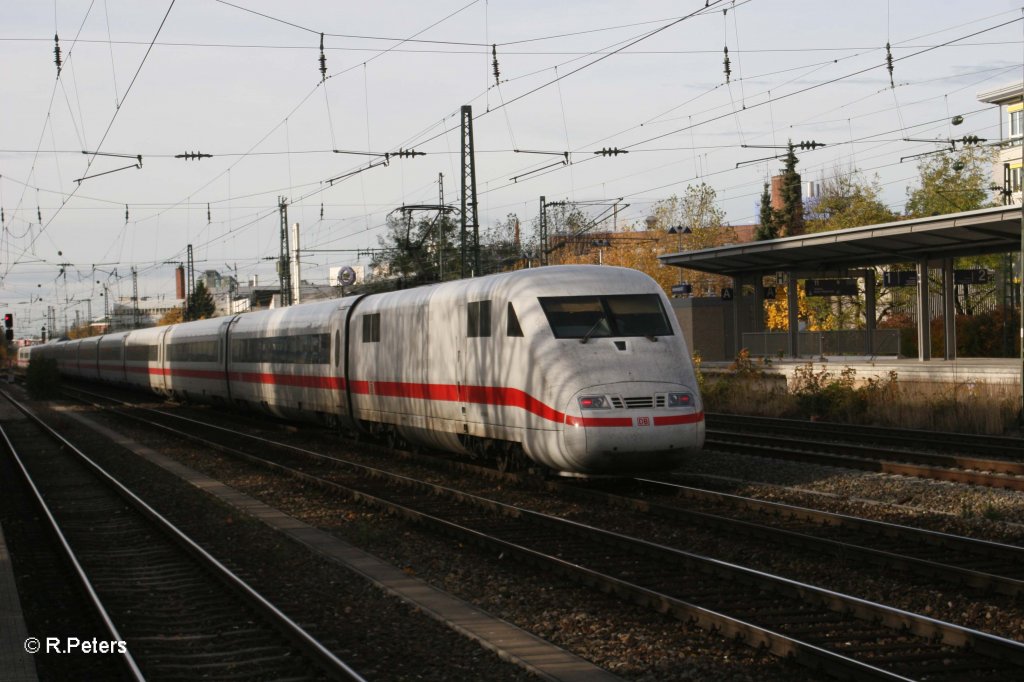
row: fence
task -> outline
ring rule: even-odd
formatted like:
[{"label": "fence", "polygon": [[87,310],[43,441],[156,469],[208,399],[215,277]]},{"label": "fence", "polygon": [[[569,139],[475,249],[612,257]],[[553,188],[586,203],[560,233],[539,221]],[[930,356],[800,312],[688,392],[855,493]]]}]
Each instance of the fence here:
[{"label": "fence", "polygon": [[[867,333],[863,330],[850,330],[798,332],[798,357],[850,355],[899,356],[900,346],[900,335],[898,329],[877,329],[873,332],[870,352],[867,347]],[[785,357],[790,356],[790,332],[757,332],[742,334],[742,344],[752,356]]]}]

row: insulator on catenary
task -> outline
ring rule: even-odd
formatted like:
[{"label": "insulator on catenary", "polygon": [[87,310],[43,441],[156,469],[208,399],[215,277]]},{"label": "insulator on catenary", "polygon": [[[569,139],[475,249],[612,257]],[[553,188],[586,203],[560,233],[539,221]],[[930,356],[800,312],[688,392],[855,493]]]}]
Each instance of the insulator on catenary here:
[{"label": "insulator on catenary", "polygon": [[125,224],[128,224],[129,220],[129,209],[127,203],[125,206]]},{"label": "insulator on catenary", "polygon": [[62,67],[61,51],[59,43],[59,35],[55,33],[55,46],[54,48],[55,62],[57,70],[57,75],[59,78]]},{"label": "insulator on catenary", "polygon": [[210,205],[208,202],[207,207],[207,216],[208,224],[212,223],[211,222],[211,212]]},{"label": "insulator on catenary", "polygon": [[724,58],[723,62],[724,66],[724,71],[726,79],[726,83],[729,84],[731,75],[730,60],[728,54],[728,49],[726,45],[724,48]]},{"label": "insulator on catenary", "polygon": [[894,89],[893,72],[893,60],[890,43],[888,41],[885,47],[886,47],[886,59],[887,69],[889,73],[890,81],[890,87]]},{"label": "insulator on catenary", "polygon": [[320,212],[320,220],[323,220],[324,216],[324,205],[325,204],[321,203]]},{"label": "insulator on catenary", "polygon": [[496,52],[496,44],[492,44],[492,57],[493,71],[496,85],[500,84],[500,74],[498,62]]},{"label": "insulator on catenary", "polygon": [[326,80],[326,74],[327,70],[326,63],[326,59],[324,51],[324,35],[322,32],[320,35],[320,44],[319,67],[322,79],[322,82]]}]

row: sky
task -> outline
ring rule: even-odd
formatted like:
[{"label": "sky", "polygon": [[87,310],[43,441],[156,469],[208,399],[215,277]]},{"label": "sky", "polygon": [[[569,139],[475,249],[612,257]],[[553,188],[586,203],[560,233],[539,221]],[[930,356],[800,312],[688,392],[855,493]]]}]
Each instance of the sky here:
[{"label": "sky", "polygon": [[[276,282],[281,198],[288,204],[288,222],[300,224],[303,280],[326,285],[330,268],[368,262],[392,212],[404,205],[439,203],[439,179],[446,203],[459,204],[461,169],[461,106],[472,106],[479,221],[483,229],[516,214],[527,232],[537,217],[540,199],[577,202],[596,218],[618,202],[618,226],[642,225],[655,203],[703,182],[712,187],[729,224],[754,223],[763,182],[781,169],[780,149],[788,140],[825,143],[798,154],[804,181],[854,169],[880,184],[884,201],[900,213],[917,176],[915,155],[944,148],[942,141],[973,134],[994,141],[1001,135],[998,108],[978,102],[977,93],[1021,81],[1024,70],[1024,7],[1004,0],[863,0],[856,2],[780,0],[561,0],[463,0],[350,2],[227,0],[5,0],[0,3],[0,196],[0,307],[15,314],[17,336],[38,334],[49,306],[62,316],[102,315],[104,290],[111,298],[131,296],[134,267],[141,297],[174,298],[174,270],[192,246],[196,273],[211,269],[263,284]],[[593,153],[606,147],[629,151],[612,157]]]}]

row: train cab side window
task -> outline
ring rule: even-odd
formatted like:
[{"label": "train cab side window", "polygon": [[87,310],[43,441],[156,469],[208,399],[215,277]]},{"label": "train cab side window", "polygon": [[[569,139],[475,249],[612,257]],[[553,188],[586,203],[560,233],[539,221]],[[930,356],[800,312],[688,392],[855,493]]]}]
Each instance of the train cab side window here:
[{"label": "train cab side window", "polygon": [[365,343],[380,341],[380,313],[374,313],[372,314],[366,314],[362,316],[362,341]]},{"label": "train cab side window", "polygon": [[490,313],[491,303],[490,299],[483,301],[469,302],[467,305],[467,337],[491,337],[491,317]]},{"label": "train cab side window", "polygon": [[511,301],[507,303],[507,337],[524,337],[517,315]]}]

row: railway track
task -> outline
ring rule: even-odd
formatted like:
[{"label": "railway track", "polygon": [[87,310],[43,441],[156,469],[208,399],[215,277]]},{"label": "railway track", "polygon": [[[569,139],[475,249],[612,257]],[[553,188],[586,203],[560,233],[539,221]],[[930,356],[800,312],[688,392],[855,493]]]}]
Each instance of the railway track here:
[{"label": "railway track", "polygon": [[586,487],[575,485],[570,488],[575,494],[674,521],[714,528],[728,534],[745,536],[815,552],[915,574],[927,580],[939,580],[955,585],[1016,597],[1024,593],[1024,548],[1015,546],[769,501],[686,486],[667,479],[636,479],[625,484],[594,482]]},{"label": "railway track", "polygon": [[708,413],[705,418],[709,427],[734,431],[752,431],[764,434],[804,436],[809,433],[824,440],[883,446],[893,448],[962,454],[989,459],[1006,459],[1024,461],[1024,439],[1005,436],[919,430],[825,422],[716,413]]},{"label": "railway track", "polygon": [[3,396],[29,419],[7,422],[1,433],[7,448],[51,525],[89,598],[107,629],[108,642],[117,642],[129,679],[161,678],[310,679],[363,680],[357,673],[163,517],[6,392]]},{"label": "railway track", "polygon": [[[748,421],[744,418],[733,421],[731,414],[727,420],[718,416],[707,423],[705,448],[713,451],[806,462],[822,465],[999,488],[1024,491],[1024,459],[1014,459],[1012,455],[996,458],[954,454],[944,454],[920,449],[911,450],[882,445],[866,445],[844,441],[842,433],[824,429],[818,423],[781,420],[786,423],[773,430],[771,421]],[[809,425],[801,431],[799,424]]]},{"label": "railway track", "polygon": [[[432,484],[262,439],[256,440],[214,426],[188,421],[186,438],[198,439],[221,451],[386,510],[455,538],[459,542],[476,544],[595,587],[784,656],[791,656],[804,664],[845,678],[959,680],[968,674],[993,680],[1018,679],[1024,670],[1024,647],[1020,643],[716,560]],[[178,430],[161,411],[146,412],[164,430]]]}]

